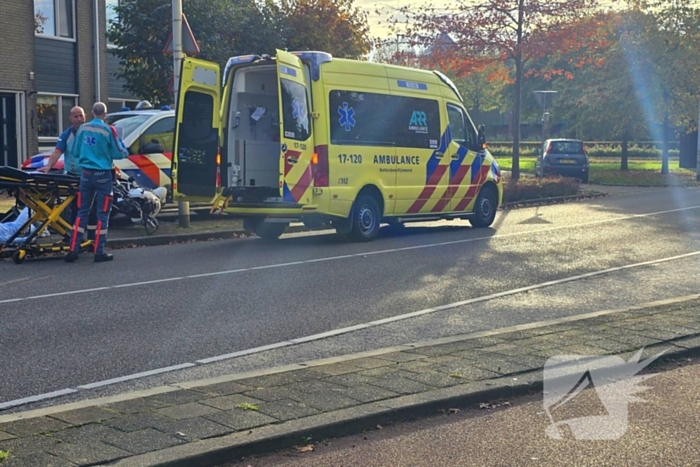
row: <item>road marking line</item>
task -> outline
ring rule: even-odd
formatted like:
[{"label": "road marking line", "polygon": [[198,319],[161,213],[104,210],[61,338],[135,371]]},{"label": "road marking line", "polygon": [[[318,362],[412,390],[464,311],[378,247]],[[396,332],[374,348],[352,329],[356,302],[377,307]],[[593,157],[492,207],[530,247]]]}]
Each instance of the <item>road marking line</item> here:
[{"label": "road marking line", "polygon": [[176,365],[129,375],[87,384],[79,386],[77,386],[77,389],[91,389],[131,380],[155,375],[167,372],[193,367],[197,365],[193,363],[186,363],[184,364]]},{"label": "road marking line", "polygon": [[201,364],[206,364],[218,361],[234,358],[251,354],[258,353],[265,351],[288,346],[293,344],[289,341],[285,341],[276,343],[254,348],[252,348],[227,354],[222,355],[199,360],[194,363]]},{"label": "road marking line", "polygon": [[445,242],[417,245],[384,250],[370,251],[347,255],[343,255],[299,261],[297,261],[245,268],[204,273],[168,278],[85,289],[24,297],[0,300],[0,304],[4,304],[64,296],[83,294],[113,289],[126,288],[210,277],[243,273],[253,271],[288,267],[292,266],[310,264],[325,261],[334,261],[342,259],[359,258],[374,255],[384,254],[468,243],[485,240],[489,240],[534,234],[551,231],[599,224],[653,216],[695,209],[700,209],[700,205],[670,210],[614,218],[560,226],[522,232],[472,238]]},{"label": "road marking line", "polygon": [[535,329],[554,325],[585,320],[597,317],[679,303],[700,299],[700,295],[694,294],[687,296],[667,299],[621,308],[598,311],[495,329],[433,339],[406,344],[314,360],[301,363],[248,371],[163,386],[111,396],[107,396],[22,412],[0,416],[0,424],[20,420],[55,414],[77,409],[98,406],[140,398],[185,389],[194,389],[219,383],[235,381],[249,378],[282,373],[295,370],[351,361],[362,358],[375,357],[397,352],[499,335],[519,331]]},{"label": "road marking line", "polygon": [[65,389],[61,390],[52,392],[10,401],[4,403],[0,403],[0,410],[4,410],[12,407],[29,404],[29,403],[36,402],[78,392],[76,389]]},{"label": "road marking line", "polygon": [[[198,360],[193,363],[187,363],[143,372],[79,386],[75,389],[68,389],[8,402],[0,404],[0,410],[12,407],[76,392],[82,390],[95,388],[163,373],[207,364],[220,361],[264,352],[270,350],[298,345],[354,332],[429,314],[526,292],[607,274],[614,272],[698,256],[700,256],[700,251],[680,255],[601,270],[501,292],[429,308],[391,317],[298,338]],[[481,331],[476,335],[495,333],[504,329],[529,328],[577,320],[596,315],[617,312],[621,310],[614,310],[603,312],[595,312],[538,322],[522,324],[499,330]],[[653,303],[671,303],[671,299]],[[639,307],[629,307],[634,310]]]}]

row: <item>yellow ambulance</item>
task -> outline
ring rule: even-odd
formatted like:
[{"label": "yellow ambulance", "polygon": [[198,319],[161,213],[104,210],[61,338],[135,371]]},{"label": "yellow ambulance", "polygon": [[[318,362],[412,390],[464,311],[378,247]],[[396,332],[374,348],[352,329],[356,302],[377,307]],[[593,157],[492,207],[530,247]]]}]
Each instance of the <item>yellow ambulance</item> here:
[{"label": "yellow ambulance", "polygon": [[362,242],[376,238],[381,224],[400,225],[407,222],[446,219],[468,219],[474,227],[490,227],[503,197],[500,168],[486,148],[483,127],[475,128],[452,81],[439,72],[337,58],[323,52],[286,52],[277,50],[276,57],[251,55],[234,57],[227,62],[222,78],[218,64],[190,58],[183,60],[178,99],[172,173],[174,200],[205,201],[221,195],[226,199],[225,212],[243,216],[245,228],[266,239],[278,238],[290,223],[300,221],[312,228],[333,228]]}]

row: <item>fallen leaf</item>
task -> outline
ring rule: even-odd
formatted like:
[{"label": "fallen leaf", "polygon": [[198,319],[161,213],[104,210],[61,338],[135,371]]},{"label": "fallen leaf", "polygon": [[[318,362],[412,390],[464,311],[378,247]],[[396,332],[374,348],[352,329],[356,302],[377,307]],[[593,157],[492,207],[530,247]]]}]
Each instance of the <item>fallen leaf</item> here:
[{"label": "fallen leaf", "polygon": [[256,405],[248,403],[240,403],[235,406],[235,408],[238,408],[244,410],[249,410],[256,411],[260,408]]},{"label": "fallen leaf", "polygon": [[314,446],[310,444],[308,445],[295,448],[300,452],[307,452],[314,451]]},{"label": "fallen leaf", "polygon": [[381,430],[384,428],[379,424],[375,427],[379,430]]}]

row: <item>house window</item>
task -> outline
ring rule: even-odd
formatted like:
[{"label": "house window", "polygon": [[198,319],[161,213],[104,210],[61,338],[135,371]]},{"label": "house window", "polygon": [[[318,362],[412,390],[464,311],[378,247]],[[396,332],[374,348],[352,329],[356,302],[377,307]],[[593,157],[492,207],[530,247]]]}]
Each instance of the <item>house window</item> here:
[{"label": "house window", "polygon": [[127,108],[130,110],[134,110],[139,101],[134,100],[116,99],[109,99],[107,104],[108,108],[108,113],[120,112]]},{"label": "house window", "polygon": [[52,36],[67,39],[74,39],[74,0],[34,0],[35,33],[39,35]]},{"label": "house window", "polygon": [[[106,12],[106,29],[108,32],[113,24],[118,22],[118,14],[116,9],[119,5],[121,0],[105,0]],[[110,41],[107,45],[114,46]]]},{"label": "house window", "polygon": [[55,141],[62,132],[71,125],[69,118],[71,108],[76,105],[77,97],[73,96],[37,95],[37,125],[39,140],[41,142],[50,142]]}]

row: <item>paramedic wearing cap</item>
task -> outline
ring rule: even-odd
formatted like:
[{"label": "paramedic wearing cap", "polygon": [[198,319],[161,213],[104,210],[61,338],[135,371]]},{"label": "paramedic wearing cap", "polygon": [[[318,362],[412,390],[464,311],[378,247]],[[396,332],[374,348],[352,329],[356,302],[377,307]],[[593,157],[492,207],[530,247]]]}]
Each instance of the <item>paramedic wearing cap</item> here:
[{"label": "paramedic wearing cap", "polygon": [[106,114],[106,105],[100,101],[93,105],[92,112],[94,119],[80,127],[76,135],[75,152],[78,156],[82,170],[78,203],[79,209],[74,225],[71,241],[70,251],[66,258],[66,262],[72,262],[77,259],[92,203],[96,203],[98,220],[94,250],[94,262],[112,261],[112,255],[104,253],[109,221],[109,215],[112,203],[112,169],[114,160],[128,157],[128,152],[123,143],[119,140],[115,129],[104,122]]}]

